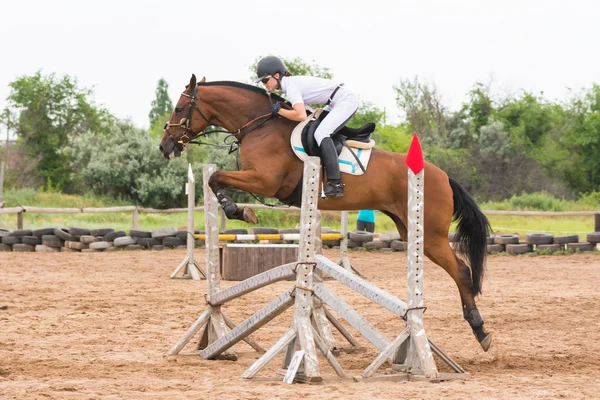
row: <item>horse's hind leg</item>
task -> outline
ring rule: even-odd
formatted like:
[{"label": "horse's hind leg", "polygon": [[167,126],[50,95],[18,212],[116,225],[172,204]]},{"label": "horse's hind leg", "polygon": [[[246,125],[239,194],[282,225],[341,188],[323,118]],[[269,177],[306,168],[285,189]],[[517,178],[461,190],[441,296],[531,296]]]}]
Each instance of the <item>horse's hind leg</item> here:
[{"label": "horse's hind leg", "polygon": [[477,308],[474,295],[470,269],[465,263],[455,255],[448,242],[447,235],[438,235],[427,239],[425,245],[425,254],[434,262],[440,266],[450,275],[457,285],[459,290],[464,318],[470,325],[476,337],[484,351],[488,350],[491,344],[492,335],[486,332],[483,326],[484,322],[482,317]]},{"label": "horse's hind leg", "polygon": [[[463,311],[463,315],[471,327],[476,337],[485,352],[489,349],[491,342],[491,334],[485,332],[483,325],[483,320],[477,308],[473,293],[470,269],[464,262],[457,257],[451,248],[447,239],[447,235],[426,231],[425,255],[435,263],[443,268],[450,275],[457,285],[459,290]],[[394,222],[402,238],[407,241],[407,228],[403,221],[394,214],[384,211]]]}]

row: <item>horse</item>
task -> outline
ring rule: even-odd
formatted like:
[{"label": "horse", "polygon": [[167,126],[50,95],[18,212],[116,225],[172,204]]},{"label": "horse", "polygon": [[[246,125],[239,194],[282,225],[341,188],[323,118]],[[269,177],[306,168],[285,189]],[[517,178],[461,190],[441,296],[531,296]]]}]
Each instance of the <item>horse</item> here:
[{"label": "horse", "polygon": [[[303,162],[294,154],[290,144],[290,136],[297,123],[271,113],[272,104],[277,101],[284,102],[283,98],[256,87],[238,82],[224,81],[207,82],[205,78],[198,82],[194,74],[179,99],[169,121],[165,126],[159,149],[166,158],[178,157],[188,144],[211,133],[205,131],[208,126],[222,127],[235,136],[239,149],[241,171],[215,171],[208,183],[229,219],[236,219],[256,224],[259,220],[250,208],[240,209],[224,190],[229,188],[280,200],[288,204],[300,205]],[[491,230],[489,222],[474,200],[460,184],[435,165],[425,162],[424,223],[424,252],[427,257],[446,271],[456,283],[461,298],[463,317],[469,324],[482,349],[487,352],[491,344],[492,334],[484,330],[484,321],[476,305],[475,297],[480,294],[484,276],[487,238]],[[362,175],[341,174],[346,189],[343,197],[319,199],[318,208],[322,210],[348,210],[371,209],[378,210],[392,219],[401,237],[407,241],[407,191],[408,177],[405,154],[373,149],[367,171]],[[448,237],[450,223],[457,220],[456,247],[468,263],[458,256],[450,245]]]}]

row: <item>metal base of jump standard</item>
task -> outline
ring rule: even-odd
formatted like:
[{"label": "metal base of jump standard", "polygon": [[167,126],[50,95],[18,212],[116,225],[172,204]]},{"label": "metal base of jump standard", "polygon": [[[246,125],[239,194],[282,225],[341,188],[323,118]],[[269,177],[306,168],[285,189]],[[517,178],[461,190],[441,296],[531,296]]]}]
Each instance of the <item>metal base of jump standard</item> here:
[{"label": "metal base of jump standard", "polygon": [[[284,383],[305,382],[313,383],[322,381],[317,354],[321,353],[339,377],[350,378],[336,359],[337,349],[330,322],[354,348],[359,348],[359,343],[325,305],[335,312],[382,353],[366,368],[359,379],[375,378],[375,373],[385,360],[391,360],[395,374],[376,378],[381,379],[424,379],[436,381],[465,376],[464,370],[428,339],[422,326],[422,260],[409,264],[409,294],[416,298],[409,300],[409,305],[366,281],[320,254],[320,220],[317,208],[320,158],[311,157],[305,161],[298,262],[283,265],[250,278],[224,290],[219,289],[220,277],[218,267],[218,231],[215,212],[216,200],[215,196],[206,196],[205,207],[207,227],[212,226],[211,231],[207,230],[207,308],[174,346],[168,351],[167,356],[177,356],[195,334],[205,327],[198,346],[202,359],[224,358],[237,359],[231,348],[243,339],[258,351],[265,351],[249,336],[293,305],[294,315],[290,329],[248,369],[242,374],[243,378],[253,378],[280,353],[285,351],[283,366],[285,372]],[[390,340],[326,286],[323,280],[325,274],[407,321],[407,326],[395,340]],[[275,282],[294,277],[296,281],[294,286],[284,292],[255,314],[236,326],[224,316],[221,306],[234,299]],[[432,352],[439,356],[456,374],[438,374]],[[416,253],[422,252],[422,231],[415,242]],[[205,166],[205,179],[214,171],[214,166]],[[214,217],[214,223],[209,223],[208,216]],[[213,193],[205,188],[205,193]]]}]

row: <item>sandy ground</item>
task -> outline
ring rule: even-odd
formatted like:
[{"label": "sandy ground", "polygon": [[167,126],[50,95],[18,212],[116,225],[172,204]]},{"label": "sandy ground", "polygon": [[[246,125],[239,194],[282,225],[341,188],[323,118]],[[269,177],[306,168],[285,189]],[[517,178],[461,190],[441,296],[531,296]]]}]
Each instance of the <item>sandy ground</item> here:
[{"label": "sandy ground", "polygon": [[[410,398],[437,399],[567,399],[600,398],[600,293],[600,254],[561,256],[494,256],[489,258],[487,276],[478,305],[486,321],[486,327],[494,333],[494,341],[488,354],[481,350],[461,314],[458,293],[448,274],[430,262],[426,263],[425,298],[428,309],[425,315],[425,325],[430,338],[472,375],[468,381],[426,382],[357,382],[339,379],[322,357],[320,363],[324,381],[321,385],[283,384],[277,372],[282,360],[276,359],[253,380],[244,380],[239,376],[260,356],[244,343],[236,345],[239,361],[208,361],[194,355],[165,358],[164,354],[204,310],[205,283],[191,280],[168,280],[169,275],[186,253],[182,249],[161,252],[77,253],[42,254],[34,253],[0,253],[0,399],[176,399],[187,398],[244,399],[303,398],[339,399]],[[351,252],[351,260],[373,283],[401,298],[406,299],[406,264],[404,254]],[[329,286],[391,339],[402,330],[401,321],[383,308],[371,306],[366,299],[335,282],[327,282]],[[226,305],[223,311],[238,323],[291,286],[291,282],[281,282]],[[365,348],[363,352],[339,355],[339,361],[349,374],[358,376],[379,353],[367,341],[359,337]],[[254,338],[267,349],[290,325],[292,312],[288,311],[254,334]],[[198,341],[197,336],[183,351],[193,353]],[[326,256],[336,260],[336,251],[328,250]],[[202,261],[205,253],[198,249],[195,255]],[[387,362],[381,371],[390,370]],[[222,282],[224,288],[234,282]]]}]

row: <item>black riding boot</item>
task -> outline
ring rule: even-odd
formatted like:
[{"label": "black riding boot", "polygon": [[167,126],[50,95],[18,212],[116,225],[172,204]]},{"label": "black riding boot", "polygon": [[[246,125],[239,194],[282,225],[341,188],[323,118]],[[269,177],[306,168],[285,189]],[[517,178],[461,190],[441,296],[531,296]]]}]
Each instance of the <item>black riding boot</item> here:
[{"label": "black riding boot", "polygon": [[327,183],[324,192],[327,197],[339,197],[343,196],[343,186],[341,179],[338,158],[334,143],[330,137],[326,137],[322,141],[320,146],[321,158],[323,164],[327,172]]}]

